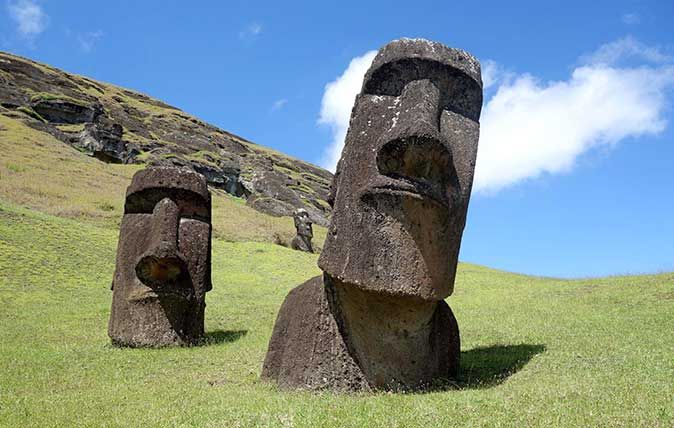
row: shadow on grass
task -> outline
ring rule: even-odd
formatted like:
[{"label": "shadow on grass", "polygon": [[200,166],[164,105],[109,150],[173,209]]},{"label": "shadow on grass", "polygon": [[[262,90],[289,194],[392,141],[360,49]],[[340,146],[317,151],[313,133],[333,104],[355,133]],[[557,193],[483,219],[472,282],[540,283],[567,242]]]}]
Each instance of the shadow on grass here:
[{"label": "shadow on grass", "polygon": [[460,372],[455,387],[462,389],[471,389],[488,388],[501,384],[509,377],[521,369],[536,355],[545,351],[546,347],[542,345],[519,344],[521,345],[497,345],[486,347],[481,347],[461,352]]},{"label": "shadow on grass", "polygon": [[546,351],[545,345],[519,344],[521,345],[497,345],[476,348],[461,352],[459,376],[455,379],[437,379],[428,384],[412,389],[400,389],[401,392],[422,394],[436,392],[442,392],[452,390],[491,388],[502,383],[509,377],[521,369],[536,355]]},{"label": "shadow on grass", "polygon": [[239,339],[247,334],[248,330],[217,330],[205,333],[204,338],[200,341],[199,346],[205,346],[223,343],[228,343],[233,342]]}]

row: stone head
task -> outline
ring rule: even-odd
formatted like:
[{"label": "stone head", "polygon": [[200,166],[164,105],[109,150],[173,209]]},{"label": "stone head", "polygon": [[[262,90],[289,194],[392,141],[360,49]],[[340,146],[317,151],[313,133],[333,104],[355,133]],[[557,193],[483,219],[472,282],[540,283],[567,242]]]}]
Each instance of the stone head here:
[{"label": "stone head", "polygon": [[312,238],[313,236],[312,224],[307,211],[301,208],[299,208],[294,212],[293,217],[297,233],[299,235],[307,237]]},{"label": "stone head", "polygon": [[334,177],[331,198],[333,205],[332,219],[319,265],[328,275],[367,290],[430,300],[443,299],[452,293],[461,238],[464,227],[473,178],[479,133],[479,119],[482,103],[482,86],[479,62],[467,52],[424,40],[401,39],[388,44],[379,51],[365,76],[362,88],[355,101],[343,151]]},{"label": "stone head", "polygon": [[133,346],[153,346],[192,343],[202,335],[206,292],[212,288],[210,263],[211,243],[211,198],[204,177],[192,171],[176,168],[159,167],[142,170],[135,174],[127,191],[118,247],[117,262],[113,285],[113,303],[109,329],[110,336],[116,343]]}]

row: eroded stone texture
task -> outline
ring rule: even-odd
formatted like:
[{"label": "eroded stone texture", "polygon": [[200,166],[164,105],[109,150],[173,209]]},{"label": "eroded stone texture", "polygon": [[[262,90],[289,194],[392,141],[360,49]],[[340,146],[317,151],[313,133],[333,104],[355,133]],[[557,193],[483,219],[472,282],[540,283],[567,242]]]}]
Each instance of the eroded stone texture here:
[{"label": "eroded stone texture", "polygon": [[116,266],[113,282],[113,300],[108,332],[114,344],[122,346],[159,346],[193,344],[204,335],[205,293],[211,289],[211,198],[204,177],[186,169],[157,167],[145,169],[135,174],[126,194],[125,210],[120,230]]},{"label": "eroded stone texture", "polygon": [[381,48],[366,75],[361,92],[356,99],[345,144],[332,186],[333,215],[324,247],[318,262],[324,274],[293,290],[287,297],[279,313],[262,374],[285,387],[341,390],[422,388],[434,380],[456,376],[460,351],[458,326],[450,308],[443,300],[452,294],[461,238],[464,227],[476,160],[482,92],[479,62],[468,53],[426,40],[400,39]]},{"label": "eroded stone texture", "polygon": [[296,235],[290,244],[292,249],[313,253],[313,249],[311,241],[313,237],[313,232],[312,223],[306,210],[300,208],[295,211],[293,217],[296,230]]}]

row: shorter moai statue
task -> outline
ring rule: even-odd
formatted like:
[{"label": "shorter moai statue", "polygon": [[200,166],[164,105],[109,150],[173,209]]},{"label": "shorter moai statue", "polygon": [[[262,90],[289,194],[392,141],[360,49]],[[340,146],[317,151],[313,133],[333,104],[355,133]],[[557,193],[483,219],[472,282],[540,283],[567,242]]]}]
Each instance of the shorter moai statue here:
[{"label": "shorter moai statue", "polygon": [[380,50],[365,76],[361,92],[356,98],[344,147],[332,184],[331,199],[333,212],[325,244],[318,262],[323,273],[289,292],[278,314],[263,367],[262,377],[276,381],[283,388],[328,389],[338,391],[423,389],[435,381],[456,377],[459,368],[460,342],[457,320],[445,299],[452,294],[462,234],[465,224],[477,153],[482,93],[480,65],[474,57],[463,51],[425,40],[402,39],[390,43]]},{"label": "shorter moai statue", "polygon": [[311,241],[313,237],[312,223],[308,213],[305,209],[299,208],[294,213],[293,217],[296,230],[296,234],[291,243],[291,248],[297,250],[313,253],[313,249]]},{"label": "shorter moai statue", "polygon": [[113,297],[109,328],[109,335],[114,345],[135,347],[195,344],[204,334],[205,293],[211,289],[211,198],[204,176],[191,171],[178,168],[156,167],[137,172],[127,190],[118,246],[115,272],[112,285]]}]

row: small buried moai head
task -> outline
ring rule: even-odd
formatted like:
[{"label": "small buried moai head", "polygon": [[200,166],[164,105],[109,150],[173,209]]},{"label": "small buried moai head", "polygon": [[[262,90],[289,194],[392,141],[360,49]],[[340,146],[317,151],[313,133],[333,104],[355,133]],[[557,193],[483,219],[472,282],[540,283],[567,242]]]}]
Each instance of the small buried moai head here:
[{"label": "small buried moai head", "polygon": [[312,224],[308,213],[305,209],[299,208],[293,213],[294,222],[296,229],[296,234],[291,243],[291,248],[302,251],[314,253],[313,247],[311,241],[313,237],[313,233]]},{"label": "small buried moai head", "polygon": [[113,281],[113,301],[108,333],[115,344],[129,346],[156,346],[193,343],[203,335],[205,293],[211,289],[211,198],[204,177],[192,171],[176,168],[157,167],[145,169],[135,174],[126,194],[125,210],[120,230],[115,275]]},{"label": "small buried moai head", "polygon": [[299,208],[294,212],[293,217],[297,233],[299,235],[307,237],[312,238],[313,236],[312,224],[308,213],[305,209]]},{"label": "small buried moai head", "polygon": [[318,264],[324,271],[342,281],[370,290],[431,300],[441,299],[451,295],[473,179],[479,133],[479,119],[482,103],[482,87],[479,62],[467,52],[425,40],[400,39],[381,48],[365,76],[361,92],[356,98],[344,147],[332,186],[333,213],[330,229]]}]

